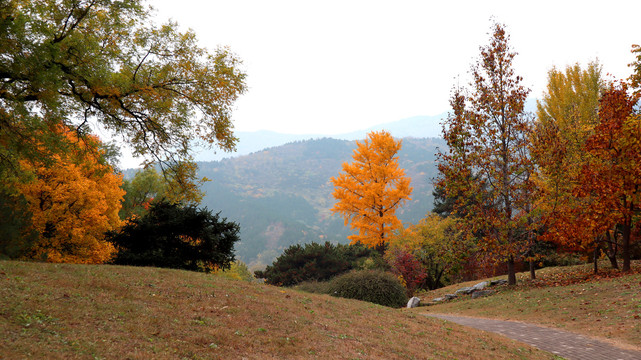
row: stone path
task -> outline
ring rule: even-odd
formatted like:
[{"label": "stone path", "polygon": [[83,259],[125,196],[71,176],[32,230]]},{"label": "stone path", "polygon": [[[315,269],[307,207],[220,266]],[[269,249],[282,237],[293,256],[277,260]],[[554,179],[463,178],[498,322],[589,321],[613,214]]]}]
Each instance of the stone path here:
[{"label": "stone path", "polygon": [[566,331],[513,321],[506,321],[430,313],[423,313],[423,315],[442,319],[486,331],[491,331],[530,345],[569,360],[641,360],[641,352],[619,348],[608,343]]}]

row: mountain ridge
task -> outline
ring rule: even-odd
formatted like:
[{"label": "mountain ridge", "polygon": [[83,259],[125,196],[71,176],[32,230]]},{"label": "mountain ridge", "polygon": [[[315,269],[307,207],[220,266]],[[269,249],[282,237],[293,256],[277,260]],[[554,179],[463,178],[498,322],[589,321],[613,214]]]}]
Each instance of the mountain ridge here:
[{"label": "mountain ridge", "polygon": [[441,136],[441,126],[440,122],[447,116],[447,112],[431,116],[419,115],[377,125],[364,129],[345,133],[332,135],[322,134],[288,134],[267,130],[249,131],[251,132],[241,131],[234,133],[239,139],[235,153],[219,152],[202,149],[197,150],[195,158],[197,162],[214,161],[246,155],[269,148],[278,146],[297,141],[330,138],[341,140],[357,140],[364,139],[369,132],[376,131],[385,130],[389,132],[396,138],[414,137],[419,138],[435,138]]}]

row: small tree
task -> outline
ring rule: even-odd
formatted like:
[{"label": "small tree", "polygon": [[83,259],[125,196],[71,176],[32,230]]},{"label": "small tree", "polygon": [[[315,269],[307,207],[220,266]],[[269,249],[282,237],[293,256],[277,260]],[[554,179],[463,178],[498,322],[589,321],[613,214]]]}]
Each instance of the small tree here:
[{"label": "small tree", "polygon": [[233,251],[235,242],[239,240],[238,234],[240,229],[238,224],[219,218],[219,214],[213,214],[206,209],[199,209],[194,206],[183,206],[165,201],[160,201],[151,204],[149,212],[141,217],[131,219],[120,231],[108,233],[107,239],[114,244],[118,252],[113,261],[114,264],[171,268],[208,272],[217,269],[228,269],[235,259]]},{"label": "small tree", "polygon": [[353,152],[354,163],[344,163],[342,168],[343,172],[337,177],[330,180],[335,188],[333,195],[338,201],[331,210],[344,218],[346,224],[350,224],[352,229],[358,230],[358,234],[347,236],[353,243],[360,242],[371,247],[384,247],[388,237],[401,226],[400,220],[396,217],[395,212],[406,200],[410,200],[411,191],[410,182],[403,169],[399,167],[397,154],[401,147],[401,140],[397,141],[386,131],[371,132],[363,142],[357,142],[357,149]]}]

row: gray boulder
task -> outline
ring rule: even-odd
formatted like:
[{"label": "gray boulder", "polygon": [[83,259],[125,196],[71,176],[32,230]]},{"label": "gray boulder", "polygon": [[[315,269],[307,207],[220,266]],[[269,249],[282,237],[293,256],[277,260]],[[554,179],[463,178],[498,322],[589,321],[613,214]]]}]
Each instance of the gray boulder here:
[{"label": "gray boulder", "polygon": [[450,300],[456,298],[457,298],[457,294],[447,294],[444,296],[445,300]]},{"label": "gray boulder", "polygon": [[495,291],[489,290],[480,290],[472,293],[472,299],[475,299],[480,297],[489,295],[493,293]]},{"label": "gray boulder", "polygon": [[418,306],[420,302],[420,298],[416,297],[412,297],[408,302],[407,304],[407,308],[414,308]]},{"label": "gray boulder", "polygon": [[488,285],[489,287],[490,283],[486,281],[484,281],[477,284],[476,284],[472,287],[473,291],[479,291],[485,289]]},{"label": "gray boulder", "polygon": [[455,292],[455,295],[461,294],[465,294],[466,295],[472,293],[475,289],[472,287],[463,287]]},{"label": "gray boulder", "polygon": [[432,302],[440,302],[446,299],[443,297],[438,297],[440,298],[436,298],[432,299]]}]

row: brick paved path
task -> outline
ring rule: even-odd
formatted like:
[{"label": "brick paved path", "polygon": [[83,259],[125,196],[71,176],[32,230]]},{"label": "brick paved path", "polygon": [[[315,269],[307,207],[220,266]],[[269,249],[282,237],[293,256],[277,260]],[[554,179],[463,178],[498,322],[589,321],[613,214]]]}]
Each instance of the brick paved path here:
[{"label": "brick paved path", "polygon": [[605,342],[589,338],[585,336],[569,332],[520,322],[495,320],[430,313],[424,313],[423,315],[442,319],[486,331],[494,332],[554,354],[569,360],[641,360],[641,352],[619,348]]}]

